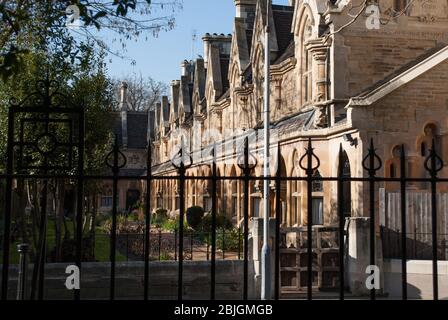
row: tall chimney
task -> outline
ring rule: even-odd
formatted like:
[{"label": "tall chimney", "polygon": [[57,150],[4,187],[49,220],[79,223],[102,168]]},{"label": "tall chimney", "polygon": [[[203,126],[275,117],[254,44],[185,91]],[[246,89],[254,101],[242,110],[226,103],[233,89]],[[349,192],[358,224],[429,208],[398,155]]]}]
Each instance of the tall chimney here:
[{"label": "tall chimney", "polygon": [[178,80],[173,80],[171,83],[171,99],[172,111],[173,119],[170,119],[174,121],[177,117],[179,101],[179,97],[180,81]]},{"label": "tall chimney", "polygon": [[188,76],[189,72],[189,62],[186,60],[184,60],[181,64],[181,75],[184,76]]},{"label": "tall chimney", "polygon": [[257,0],[234,0],[235,5],[236,9],[236,17],[239,18],[244,18],[246,23],[246,27],[250,29],[252,29],[254,23],[255,17],[255,12],[256,8]]},{"label": "tall chimney", "polygon": [[208,33],[207,32],[203,38],[202,37],[204,49],[204,65],[206,69],[207,67],[208,59],[210,43],[211,35]]},{"label": "tall chimney", "polygon": [[121,82],[120,93],[120,110],[127,110],[127,90],[128,86],[126,82],[122,81],[124,82]]},{"label": "tall chimney", "polygon": [[122,82],[121,84],[120,93],[120,101],[121,119],[122,143],[124,148],[127,148],[128,143],[127,124],[127,110],[128,112],[127,103],[127,88],[128,86],[126,82]]}]

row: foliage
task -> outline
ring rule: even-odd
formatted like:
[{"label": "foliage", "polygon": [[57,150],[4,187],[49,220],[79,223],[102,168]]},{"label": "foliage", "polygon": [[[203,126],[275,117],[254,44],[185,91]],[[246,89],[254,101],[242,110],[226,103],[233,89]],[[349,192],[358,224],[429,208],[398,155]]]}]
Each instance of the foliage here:
[{"label": "foliage", "polygon": [[[233,226],[231,221],[223,214],[217,214],[216,217],[216,224],[217,228],[226,229],[231,229]],[[210,214],[206,214],[202,220],[202,230],[207,232],[211,231],[212,219],[212,215]]]},{"label": "foliage", "polygon": [[[129,110],[136,111],[154,110],[156,102],[160,101],[162,96],[167,94],[168,90],[168,86],[165,83],[157,81],[150,77],[143,78],[141,74],[138,75],[134,73],[123,78],[114,80],[114,85],[116,89],[115,95],[118,102],[120,99],[120,94],[121,82],[125,82],[127,85],[127,105]],[[114,106],[117,108],[118,104]]]},{"label": "foliage", "polygon": [[[242,248],[243,244],[243,238],[242,234],[240,230],[236,228],[226,229],[222,228],[218,228],[216,232],[216,245],[217,249],[227,251],[236,251]],[[211,245],[211,235],[207,233],[207,237],[204,238],[204,242]]]},{"label": "foliage", "polygon": [[203,218],[205,213],[203,208],[199,206],[195,206],[188,208],[186,212],[186,219],[188,224],[192,229],[197,230],[201,224]]},{"label": "foliage", "polygon": [[220,228],[217,232],[217,238],[216,245],[218,249],[226,251],[235,251],[242,247],[243,245],[243,238],[240,234],[238,229],[234,228],[230,230],[228,230]]},{"label": "foliage", "polygon": [[[116,228],[117,234],[138,233],[143,233],[144,228],[144,224],[143,224],[129,220],[127,216],[125,215],[117,215],[116,220]],[[109,234],[111,233],[113,220],[112,216],[109,216],[104,222],[101,228],[103,231]]]},{"label": "foliage", "polygon": [[[168,219],[163,222],[160,227],[162,229],[170,232],[174,232],[179,230],[179,217],[174,218],[176,219]],[[183,227],[185,232],[189,231],[189,229],[188,225],[184,222]]]},{"label": "foliage", "polygon": [[162,251],[160,255],[160,257],[159,261],[169,261],[173,260],[172,256],[166,251]]},{"label": "foliage", "polygon": [[[50,253],[50,257],[51,261],[66,262],[72,262],[76,260],[76,249],[77,243],[76,239],[67,238],[63,240],[62,245],[62,254],[60,258],[56,259],[56,247]],[[94,251],[94,245],[93,238],[90,236],[82,238],[82,260],[86,262],[95,260]]]},{"label": "foliage", "polygon": [[[151,1],[123,0],[106,1],[100,0],[72,0],[49,1],[21,0],[0,1],[0,78],[7,79],[19,71],[26,60],[25,55],[31,52],[44,52],[59,56],[61,60],[69,60],[73,65],[79,58],[79,48],[86,43],[93,43],[96,48],[124,58],[123,52],[126,48],[125,40],[136,39],[143,34],[148,35],[157,36],[159,32],[170,30],[174,27],[174,12],[181,8],[181,0],[163,0],[155,2]],[[99,32],[101,30],[106,30],[114,35],[113,43],[119,39],[121,50],[112,51],[108,43],[102,41]],[[67,28],[69,22],[79,22],[79,27]],[[74,7],[68,7],[74,3],[79,11],[79,19],[76,19],[77,12],[73,11]]]},{"label": "foliage", "polygon": [[156,209],[152,216],[151,220],[151,224],[156,226],[157,228],[161,228],[164,223],[168,220],[167,210],[159,208],[157,209]]}]

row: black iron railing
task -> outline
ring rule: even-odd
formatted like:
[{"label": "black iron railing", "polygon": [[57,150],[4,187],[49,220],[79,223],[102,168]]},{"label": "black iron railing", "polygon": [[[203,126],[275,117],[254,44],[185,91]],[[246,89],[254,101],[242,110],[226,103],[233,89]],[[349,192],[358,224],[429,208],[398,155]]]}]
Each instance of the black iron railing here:
[{"label": "black iron railing", "polygon": [[[434,143],[424,166],[430,176],[426,178],[413,178],[407,176],[404,146],[401,150],[401,169],[399,178],[388,178],[376,176],[383,162],[377,154],[372,140],[362,165],[368,176],[362,177],[347,177],[340,169],[337,177],[323,177],[314,173],[320,166],[320,158],[315,155],[311,138],[299,164],[305,175],[301,177],[282,176],[282,163],[278,161],[277,174],[271,177],[257,176],[253,174],[257,164],[247,137],[243,139],[243,145],[237,157],[237,163],[243,172],[241,176],[217,175],[217,149],[215,144],[210,147],[211,162],[195,164],[181,142],[180,151],[171,161],[176,173],[172,175],[154,175],[151,170],[152,158],[152,145],[148,143],[147,176],[127,176],[120,173],[126,164],[126,158],[120,149],[116,138],[111,152],[105,160],[113,174],[87,175],[84,171],[84,112],[82,108],[72,106],[65,99],[53,101],[60,96],[49,90],[50,82],[43,82],[44,90],[34,94],[37,98],[17,104],[11,104],[8,115],[8,140],[6,173],[0,176],[5,182],[5,191],[1,298],[8,299],[8,289],[10,258],[13,192],[14,182],[23,179],[38,179],[43,185],[42,199],[47,199],[47,182],[52,179],[70,179],[77,187],[76,197],[77,203],[75,219],[76,235],[76,265],[82,269],[84,191],[83,186],[86,181],[108,180],[112,182],[113,189],[112,224],[110,234],[110,299],[115,299],[117,249],[120,245],[122,235],[117,235],[117,206],[118,183],[124,180],[145,180],[147,186],[144,201],[145,228],[142,236],[144,266],[144,299],[149,299],[148,290],[150,283],[149,267],[154,247],[153,239],[159,235],[150,233],[153,183],[157,181],[177,181],[179,188],[179,223],[176,235],[177,241],[174,259],[178,261],[177,294],[179,300],[183,299],[184,264],[188,235],[184,230],[184,218],[186,213],[185,182],[190,181],[211,181],[211,225],[209,249],[210,265],[210,299],[216,299],[216,263],[218,251],[217,212],[218,195],[217,190],[219,182],[236,180],[242,183],[243,197],[242,254],[238,249],[238,257],[244,259],[242,299],[248,299],[249,269],[249,196],[250,184],[254,181],[267,179],[275,183],[276,200],[275,205],[275,299],[280,299],[280,240],[282,220],[280,196],[281,184],[288,181],[303,182],[307,185],[306,228],[307,239],[313,239],[313,211],[312,190],[314,182],[337,182],[339,256],[339,297],[342,301],[345,297],[344,277],[345,273],[344,224],[346,212],[344,205],[343,182],[367,183],[369,187],[368,197],[362,197],[368,205],[370,221],[370,263],[375,266],[376,200],[375,188],[377,183],[394,182],[400,183],[401,193],[401,212],[402,230],[401,234],[402,286],[402,298],[407,299],[407,276],[406,263],[409,258],[406,237],[406,185],[411,182],[427,182],[431,184],[432,226],[433,297],[438,300],[438,271],[437,267],[439,244],[437,230],[437,185],[448,181],[438,176],[443,167],[443,162],[435,151]],[[72,129],[69,140],[63,144],[70,156],[68,165],[52,162],[50,150],[39,150],[39,140],[25,141],[22,134],[25,123],[42,122],[47,138],[56,141],[49,129],[51,121],[60,121],[64,117]],[[43,299],[46,257],[46,205],[44,200],[41,212],[41,227],[32,288],[32,298]],[[307,241],[307,299],[313,299],[313,241]],[[37,149],[41,159],[32,166],[23,161],[23,152],[28,145]],[[194,165],[211,167],[211,176],[186,176],[187,171]],[[75,291],[74,298],[80,299],[80,289]],[[372,288],[370,298],[376,299],[376,292]],[[277,149],[280,158],[282,145],[278,142]],[[339,152],[340,162],[343,156],[342,145]]]}]

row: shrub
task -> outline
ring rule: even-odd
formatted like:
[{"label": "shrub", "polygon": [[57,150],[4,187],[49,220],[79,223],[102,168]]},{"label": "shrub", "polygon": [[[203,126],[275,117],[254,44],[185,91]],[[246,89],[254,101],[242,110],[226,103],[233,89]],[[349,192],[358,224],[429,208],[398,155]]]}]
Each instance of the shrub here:
[{"label": "shrub", "polygon": [[154,216],[160,218],[168,218],[168,211],[165,209],[159,208],[155,210]]},{"label": "shrub", "polygon": [[204,216],[204,209],[201,207],[197,206],[193,206],[193,207],[188,208],[186,212],[186,219],[188,224],[192,229],[197,230],[201,223]]},{"label": "shrub", "polygon": [[[177,230],[179,230],[179,217],[176,217],[176,219],[167,219],[161,226],[161,228],[167,231],[173,232]],[[188,231],[189,227],[184,222],[184,232],[187,231]]]},{"label": "shrub", "polygon": [[[239,232],[239,229],[233,228],[229,230],[227,229],[219,228],[216,232],[216,245],[217,249],[227,251],[236,251],[243,247],[243,234]],[[203,241],[211,246],[211,238],[210,233]]]},{"label": "shrub", "polygon": [[[232,229],[233,227],[232,223],[225,215],[221,214],[217,214],[216,219],[216,227],[219,229]],[[210,231],[211,229],[212,220],[212,216],[213,215],[209,214],[202,219],[202,226],[201,226],[203,231]]]},{"label": "shrub", "polygon": [[97,214],[95,218],[95,222],[96,226],[100,227],[104,225],[104,224],[110,217],[110,215],[108,214]]},{"label": "shrub", "polygon": [[159,228],[163,226],[163,225],[168,219],[168,217],[167,210],[159,208],[160,209],[156,209],[153,215],[151,222],[154,225]]}]

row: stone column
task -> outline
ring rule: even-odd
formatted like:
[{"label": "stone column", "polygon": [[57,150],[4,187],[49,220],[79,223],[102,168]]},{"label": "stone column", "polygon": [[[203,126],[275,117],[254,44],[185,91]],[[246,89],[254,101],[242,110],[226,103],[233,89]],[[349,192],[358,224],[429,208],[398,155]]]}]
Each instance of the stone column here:
[{"label": "stone column", "polygon": [[[325,42],[319,39],[308,41],[307,48],[312,55],[313,59],[313,63],[315,66],[313,69],[313,78],[315,82],[316,92],[313,103],[321,103],[328,100],[328,84],[327,63],[327,59],[329,52],[329,43]],[[327,115],[327,105],[320,104],[316,106],[318,112],[317,113],[315,127],[321,127],[328,126]]]},{"label": "stone column", "polygon": [[[355,218],[350,218],[348,228],[348,238],[346,241],[347,248],[346,259],[346,284],[354,296],[368,296],[370,292],[366,286],[366,281],[369,274],[366,273],[366,269],[370,264],[370,239],[369,234],[370,218],[362,217],[357,217]],[[380,268],[380,292],[383,292],[384,284],[384,278],[382,248],[381,240],[377,235],[375,246],[376,251],[375,260],[375,264]]]},{"label": "stone column", "polygon": [[[263,243],[263,218],[254,217],[250,219],[249,229],[250,227],[249,248],[249,262],[253,264],[253,279],[249,278],[248,293],[249,299],[260,299],[261,295],[261,254]],[[274,262],[275,256],[275,227],[276,223],[274,218],[269,218],[269,231],[270,237],[269,241],[271,249],[271,267],[272,273],[271,282],[271,296],[274,297],[275,283],[275,278],[274,274],[275,266]],[[250,271],[248,275],[251,275]]]}]

